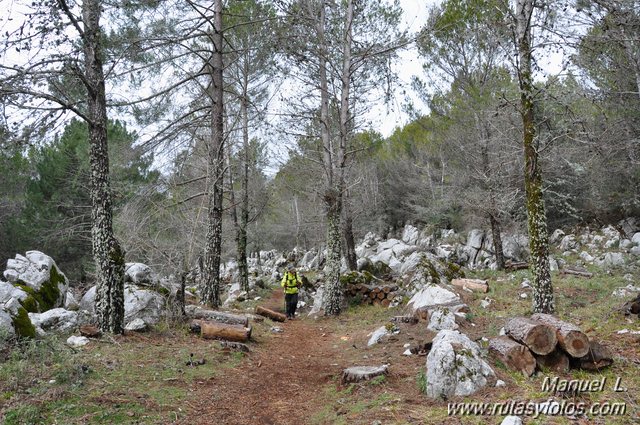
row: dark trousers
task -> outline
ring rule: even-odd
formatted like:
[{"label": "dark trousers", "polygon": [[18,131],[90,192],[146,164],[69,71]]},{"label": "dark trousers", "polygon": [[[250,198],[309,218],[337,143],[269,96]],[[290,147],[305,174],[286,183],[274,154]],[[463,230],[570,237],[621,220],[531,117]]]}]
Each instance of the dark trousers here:
[{"label": "dark trousers", "polygon": [[285,294],[285,299],[286,313],[287,317],[294,317],[297,306],[298,300],[298,293],[294,293],[296,294]]}]

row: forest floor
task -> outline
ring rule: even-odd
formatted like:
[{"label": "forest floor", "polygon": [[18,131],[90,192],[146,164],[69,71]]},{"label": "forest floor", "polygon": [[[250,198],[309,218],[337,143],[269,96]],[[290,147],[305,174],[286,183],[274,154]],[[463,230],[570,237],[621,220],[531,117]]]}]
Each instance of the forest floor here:
[{"label": "forest floor", "polygon": [[[401,331],[386,342],[367,348],[368,335],[393,317],[404,313],[402,306],[394,309],[358,305],[349,307],[340,317],[314,319],[303,316],[284,323],[252,322],[253,330],[249,354],[222,350],[219,343],[190,334],[185,324],[166,324],[149,333],[104,338],[80,349],[70,350],[59,339],[51,338],[25,343],[20,350],[5,348],[0,354],[0,417],[5,424],[244,424],[248,425],[351,424],[500,424],[502,416],[448,416],[446,401],[428,399],[419,390],[425,383],[425,355],[403,356],[406,344],[419,345],[430,337],[422,322],[416,325],[397,323]],[[555,276],[554,280],[559,316],[579,325],[592,338],[600,339],[616,353],[614,366],[598,373],[573,371],[561,376],[570,379],[608,379],[606,389],[600,392],[580,394],[564,402],[581,402],[588,406],[604,402],[625,403],[625,413],[615,416],[556,416],[524,417],[525,424],[640,424],[640,336],[632,333],[618,334],[621,329],[640,330],[638,319],[631,322],[613,310],[624,301],[611,296],[612,289],[629,283],[619,274],[600,274],[591,279]],[[520,299],[522,280],[530,276],[526,270],[515,273],[479,272],[474,276],[490,279],[490,294],[462,294],[470,307],[469,324],[461,329],[473,339],[496,336],[506,318],[530,313],[530,298]],[[554,396],[541,390],[542,379],[558,375],[540,372],[530,379],[506,370],[501,365],[492,363],[499,378],[506,382],[506,387],[485,388],[471,397],[456,397],[448,402],[470,402],[545,401]],[[348,366],[389,364],[389,375],[363,383],[342,385],[340,381],[342,370]],[[283,297],[278,287],[264,291],[260,305],[283,311]],[[613,392],[613,384],[619,376],[627,392]],[[195,360],[205,359],[204,366],[186,366],[191,354]],[[487,296],[493,300],[489,308],[484,309],[478,304]],[[272,327],[282,328],[282,333],[273,333]]]}]

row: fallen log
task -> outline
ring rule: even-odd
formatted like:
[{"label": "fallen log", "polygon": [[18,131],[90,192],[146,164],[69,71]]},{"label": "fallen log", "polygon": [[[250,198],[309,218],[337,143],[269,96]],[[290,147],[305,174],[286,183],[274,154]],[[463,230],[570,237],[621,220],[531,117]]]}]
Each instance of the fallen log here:
[{"label": "fallen log", "polygon": [[458,287],[471,290],[477,292],[481,292],[485,293],[488,292],[489,288],[488,284],[486,280],[476,279],[469,279],[463,278],[461,279],[453,279],[451,282],[452,285]]},{"label": "fallen log", "polygon": [[540,313],[536,313],[531,316],[532,320],[551,326],[556,330],[556,334],[559,346],[568,354],[575,358],[581,358],[588,354],[590,345],[587,335],[581,331],[578,327],[569,323],[556,318],[548,314]]},{"label": "fallen log", "polygon": [[550,353],[555,349],[557,342],[557,336],[554,328],[546,324],[542,323],[522,317],[516,317],[507,321],[504,328],[507,334],[516,341],[526,345],[534,354],[545,355]]},{"label": "fallen log", "polygon": [[505,268],[510,271],[520,270],[529,268],[529,266],[528,262],[517,262],[507,261],[505,264]]},{"label": "fallen log", "polygon": [[256,314],[266,317],[274,321],[280,322],[284,322],[286,319],[286,315],[263,307],[261,306],[256,306],[255,311]]},{"label": "fallen log", "polygon": [[218,339],[236,342],[245,342],[250,340],[252,328],[239,325],[232,325],[213,322],[207,322],[200,319],[197,324],[200,326],[200,336],[206,339]]},{"label": "fallen log", "polygon": [[210,310],[194,305],[186,305],[185,310],[187,316],[193,319],[211,321],[228,324],[248,326],[249,320],[247,316],[234,314],[220,311]]},{"label": "fallen log", "polygon": [[573,275],[581,277],[589,278],[593,277],[593,273],[591,273],[585,270],[580,270],[572,268],[571,268],[566,267],[560,270],[560,275]]},{"label": "fallen log", "polygon": [[522,345],[506,336],[500,336],[489,341],[489,352],[510,369],[518,371],[526,376],[530,376],[534,373],[536,366],[536,360],[527,347]]},{"label": "fallen log", "polygon": [[613,363],[613,357],[612,353],[609,349],[598,342],[594,341],[590,341],[589,346],[589,352],[584,357],[572,359],[571,362],[574,367],[591,371],[597,371],[609,366]]},{"label": "fallen log", "polygon": [[381,366],[356,366],[345,369],[343,371],[341,380],[343,384],[347,383],[356,382],[366,381],[378,376],[388,375],[388,365],[383,365]]},{"label": "fallen log", "polygon": [[565,353],[558,349],[557,349],[552,352],[546,355],[537,355],[535,356],[538,368],[541,370],[546,370],[559,373],[563,373],[567,372],[570,368],[570,364],[569,357]]}]

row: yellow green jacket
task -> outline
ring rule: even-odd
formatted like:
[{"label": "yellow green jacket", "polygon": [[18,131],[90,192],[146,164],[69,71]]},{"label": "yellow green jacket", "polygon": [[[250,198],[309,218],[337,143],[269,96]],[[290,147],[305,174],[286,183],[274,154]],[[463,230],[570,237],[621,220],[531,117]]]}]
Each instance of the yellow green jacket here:
[{"label": "yellow green jacket", "polygon": [[294,294],[298,293],[298,287],[302,285],[302,283],[298,277],[297,273],[293,273],[286,271],[280,285],[284,288],[285,294]]}]

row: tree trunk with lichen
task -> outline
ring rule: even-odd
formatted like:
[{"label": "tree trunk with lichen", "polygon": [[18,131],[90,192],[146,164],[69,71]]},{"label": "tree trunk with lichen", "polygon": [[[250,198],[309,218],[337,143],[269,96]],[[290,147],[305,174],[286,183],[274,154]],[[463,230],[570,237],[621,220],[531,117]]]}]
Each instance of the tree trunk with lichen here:
[{"label": "tree trunk with lichen", "polygon": [[532,63],[531,22],[534,6],[532,0],[518,0],[516,6],[516,29],[519,64],[518,74],[521,97],[521,110],[523,125],[523,140],[525,160],[525,189],[529,239],[531,255],[531,264],[534,276],[533,311],[543,313],[552,313],[554,309],[554,301],[549,262],[547,222],[542,189],[542,177],[538,159],[534,110],[533,87],[531,67]]},{"label": "tree trunk with lichen", "polygon": [[330,315],[337,315],[341,312],[343,295],[343,290],[340,278],[341,256],[341,228],[340,221],[342,202],[340,194],[338,190],[327,190],[324,197],[327,219],[327,257],[326,261],[327,275],[327,284],[324,297],[324,306],[325,314]]},{"label": "tree trunk with lichen", "polygon": [[222,22],[222,0],[214,0],[214,26],[211,36],[213,44],[213,50],[208,68],[211,76],[210,94],[211,110],[211,142],[208,149],[209,195],[207,229],[204,256],[204,267],[202,280],[200,283],[201,303],[217,308],[220,304],[220,266],[222,243],[222,229],[224,161],[223,73],[223,66],[222,49],[223,45]]},{"label": "tree trunk with lichen", "polygon": [[122,333],[124,329],[124,253],[114,235],[112,220],[112,203],[109,176],[109,164],[107,138],[107,121],[105,83],[103,70],[100,28],[101,4],[99,0],[87,0],[82,3],[82,13],[84,28],[83,47],[85,71],[85,85],[87,89],[87,109],[90,149],[89,153],[90,163],[90,187],[92,207],[92,242],[93,254],[96,265],[97,285],[95,308],[99,327],[103,332]]}]

